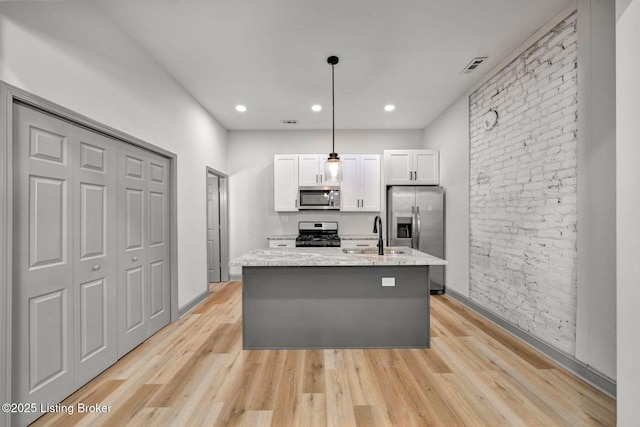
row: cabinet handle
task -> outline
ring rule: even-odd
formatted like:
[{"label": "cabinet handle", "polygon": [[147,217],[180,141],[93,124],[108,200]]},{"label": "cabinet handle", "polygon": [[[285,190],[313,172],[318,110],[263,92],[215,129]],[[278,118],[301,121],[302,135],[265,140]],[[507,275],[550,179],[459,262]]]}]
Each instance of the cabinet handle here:
[{"label": "cabinet handle", "polygon": [[356,244],[356,246],[361,247],[369,247],[369,245],[367,244]]},{"label": "cabinet handle", "polygon": [[299,200],[295,199],[295,207],[298,208],[298,201]]},{"label": "cabinet handle", "polygon": [[418,180],[417,175],[417,171],[414,171],[414,180]]},{"label": "cabinet handle", "polygon": [[133,256],[132,259],[133,262],[138,261],[138,256]]},{"label": "cabinet handle", "polygon": [[277,246],[281,247],[285,247],[288,245],[286,244],[277,244]]},{"label": "cabinet handle", "polygon": [[100,269],[102,267],[98,264],[97,264],[91,269],[94,271],[96,271]]},{"label": "cabinet handle", "polygon": [[323,176],[321,173],[319,176],[320,183],[324,182],[323,181]]},{"label": "cabinet handle", "polygon": [[410,171],[410,180],[413,180],[413,171]]}]

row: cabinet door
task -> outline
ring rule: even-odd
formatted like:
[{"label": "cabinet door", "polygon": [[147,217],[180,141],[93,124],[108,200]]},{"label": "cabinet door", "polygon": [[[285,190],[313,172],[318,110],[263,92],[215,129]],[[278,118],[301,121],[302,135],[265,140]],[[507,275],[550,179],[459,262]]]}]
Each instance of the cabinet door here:
[{"label": "cabinet door", "polygon": [[325,171],[320,171],[320,162],[319,155],[299,155],[298,160],[298,165],[299,169],[298,174],[298,184],[301,186],[318,186],[322,185],[322,173]]},{"label": "cabinet door", "polygon": [[385,181],[387,185],[402,185],[411,184],[415,183],[411,180],[413,169],[413,154],[412,150],[384,150],[385,164]]},{"label": "cabinet door", "polygon": [[358,240],[343,240],[345,239],[341,240],[341,247],[344,248],[373,248],[377,247],[377,240],[364,240],[366,239]]},{"label": "cabinet door", "polygon": [[279,212],[298,211],[297,203],[298,181],[298,155],[274,155],[274,210]]},{"label": "cabinet door", "polygon": [[362,197],[361,184],[361,170],[360,155],[341,155],[342,167],[342,181],[340,185],[341,211],[356,211],[361,210],[361,201]]},{"label": "cabinet door", "polygon": [[293,239],[289,240],[269,240],[268,243],[269,248],[294,248],[295,246],[295,241],[296,240]]},{"label": "cabinet door", "polygon": [[360,201],[361,210],[373,212],[379,212],[381,209],[381,189],[380,166],[380,155],[362,155],[360,163],[361,189],[361,203]]},{"label": "cabinet door", "polygon": [[413,164],[414,164],[414,184],[431,185],[435,185],[439,184],[439,152],[436,150],[419,150],[415,152]]},{"label": "cabinet door", "polygon": [[328,155],[324,154],[306,154],[304,155],[299,155],[298,159],[299,165],[299,171],[298,182],[299,186],[335,186],[339,185],[339,182],[328,180],[325,179],[325,165]]}]

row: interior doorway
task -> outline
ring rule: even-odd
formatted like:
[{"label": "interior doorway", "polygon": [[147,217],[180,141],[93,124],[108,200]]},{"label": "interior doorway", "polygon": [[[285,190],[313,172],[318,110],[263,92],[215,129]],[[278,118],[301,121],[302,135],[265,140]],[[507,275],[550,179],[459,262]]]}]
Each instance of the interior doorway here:
[{"label": "interior doorway", "polygon": [[207,167],[206,183],[207,187],[207,274],[208,283],[215,282],[224,282],[229,280],[229,269],[228,265],[229,259],[228,224],[228,197],[227,184],[228,180],[227,176],[211,168]]}]

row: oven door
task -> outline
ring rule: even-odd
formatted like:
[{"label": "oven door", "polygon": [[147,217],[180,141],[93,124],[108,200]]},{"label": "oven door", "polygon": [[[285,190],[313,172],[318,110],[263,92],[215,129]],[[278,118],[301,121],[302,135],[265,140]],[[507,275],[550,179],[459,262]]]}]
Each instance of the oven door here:
[{"label": "oven door", "polygon": [[339,190],[331,187],[301,187],[299,190],[299,210],[339,210],[340,206]]}]

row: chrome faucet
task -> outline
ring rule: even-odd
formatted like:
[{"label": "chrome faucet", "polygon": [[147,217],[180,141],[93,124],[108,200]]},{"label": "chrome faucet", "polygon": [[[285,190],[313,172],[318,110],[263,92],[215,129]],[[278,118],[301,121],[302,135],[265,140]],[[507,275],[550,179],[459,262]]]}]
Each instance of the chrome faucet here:
[{"label": "chrome faucet", "polygon": [[384,245],[382,235],[382,221],[380,216],[376,216],[374,219],[374,224],[373,233],[378,233],[378,255],[384,255],[384,251],[383,249]]}]

